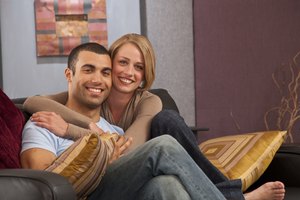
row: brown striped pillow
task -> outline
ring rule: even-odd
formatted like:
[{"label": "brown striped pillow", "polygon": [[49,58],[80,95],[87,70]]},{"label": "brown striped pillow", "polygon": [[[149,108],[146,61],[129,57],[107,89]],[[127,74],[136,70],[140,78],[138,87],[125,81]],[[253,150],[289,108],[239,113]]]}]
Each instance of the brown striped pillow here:
[{"label": "brown striped pillow", "polygon": [[264,172],[271,162],[276,152],[279,148],[283,142],[287,131],[267,131],[265,132],[260,132],[237,135],[226,136],[212,139],[206,141],[200,144],[199,147],[206,157],[226,176],[230,179],[241,179],[243,184],[243,192],[260,177]]},{"label": "brown striped pillow", "polygon": [[114,134],[104,134],[100,136],[94,133],[86,135],[79,139],[74,143],[55,160],[46,170],[54,172],[59,174],[67,178],[72,185],[79,199],[83,199],[89,195],[97,186],[100,183],[101,179],[105,172],[105,170],[111,155],[112,155],[114,147]]}]

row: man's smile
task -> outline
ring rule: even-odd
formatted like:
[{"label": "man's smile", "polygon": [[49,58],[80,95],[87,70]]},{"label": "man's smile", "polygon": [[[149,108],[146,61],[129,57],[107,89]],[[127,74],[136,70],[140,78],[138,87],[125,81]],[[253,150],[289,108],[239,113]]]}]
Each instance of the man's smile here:
[{"label": "man's smile", "polygon": [[104,90],[100,88],[87,87],[87,90],[92,93],[97,94],[101,94]]}]

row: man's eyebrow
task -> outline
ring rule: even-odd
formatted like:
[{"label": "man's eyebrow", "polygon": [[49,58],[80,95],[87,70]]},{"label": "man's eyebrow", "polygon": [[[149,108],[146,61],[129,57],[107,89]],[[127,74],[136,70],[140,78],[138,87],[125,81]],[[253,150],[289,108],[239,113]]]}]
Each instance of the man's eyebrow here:
[{"label": "man's eyebrow", "polygon": [[103,70],[108,70],[112,71],[112,68],[110,67],[104,67]]},{"label": "man's eyebrow", "polygon": [[92,64],[85,64],[81,67],[89,67],[94,68],[96,67]]}]

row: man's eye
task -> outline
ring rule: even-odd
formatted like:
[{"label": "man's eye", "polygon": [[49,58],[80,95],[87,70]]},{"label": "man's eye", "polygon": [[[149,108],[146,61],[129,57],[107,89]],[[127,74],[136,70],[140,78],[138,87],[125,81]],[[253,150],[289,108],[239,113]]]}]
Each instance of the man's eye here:
[{"label": "man's eye", "polygon": [[93,71],[90,69],[84,69],[83,71],[87,73],[91,73]]},{"label": "man's eye", "polygon": [[106,70],[102,72],[104,73],[103,74],[106,76],[110,76],[111,74],[111,70]]}]

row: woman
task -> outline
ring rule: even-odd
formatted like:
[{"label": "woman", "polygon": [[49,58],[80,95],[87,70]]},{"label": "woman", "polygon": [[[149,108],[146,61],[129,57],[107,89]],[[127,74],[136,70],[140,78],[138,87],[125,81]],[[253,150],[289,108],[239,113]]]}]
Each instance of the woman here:
[{"label": "woman", "polygon": [[[151,44],[147,38],[138,34],[128,34],[121,37],[112,44],[109,50],[112,59],[113,65],[112,75],[113,85],[109,96],[105,103],[103,103],[101,110],[101,114],[107,121],[124,129],[126,136],[134,138],[133,142],[129,150],[131,150],[144,143],[150,138],[150,126],[152,118],[162,109],[162,104],[159,97],[147,91],[151,86],[155,78],[155,55]],[[52,99],[64,105],[68,97],[66,93],[59,94],[50,96],[47,98],[39,96],[29,97],[24,104],[24,108],[30,113],[34,113],[41,110],[48,111],[53,111],[59,114],[70,123],[67,137],[77,138],[89,130],[83,130],[71,124],[76,124],[84,128],[90,128],[94,130],[95,124],[89,119],[70,110],[59,104],[49,100]],[[46,124],[40,121],[39,125],[49,129]],[[36,120],[35,115],[31,119]]]},{"label": "woman", "polygon": [[[123,36],[112,44],[109,50],[113,64],[112,77],[113,85],[110,95],[104,104],[103,102],[101,113],[106,120],[115,125],[119,126],[125,130],[125,136],[133,138],[133,144],[130,149],[131,150],[144,143],[150,138],[150,126],[152,118],[162,110],[162,104],[159,98],[147,91],[151,86],[154,80],[155,74],[155,58],[153,49],[148,39],[143,36],[136,34],[128,34]],[[207,175],[210,179],[219,189],[227,199],[280,199],[284,194],[283,184],[278,182],[269,183],[262,186],[253,192],[249,193],[244,196],[241,191],[241,180],[236,180],[230,181],[203,156],[192,138],[193,134],[188,128],[178,114],[167,115],[164,110],[154,119],[152,130],[154,130],[152,136],[155,137],[162,134],[167,133],[176,138],[194,159],[198,165]],[[63,137],[70,137],[75,139],[90,131],[74,126],[73,124],[86,128],[97,130],[94,123],[89,119],[66,109],[63,105],[66,101],[67,95],[63,93],[46,98],[37,96],[28,98],[24,105],[26,110],[32,113],[42,110],[51,111],[58,113],[71,124],[67,125],[64,121],[59,119],[55,121],[52,119],[57,119],[56,113],[48,113],[47,115],[33,114],[32,119],[38,125],[49,129]],[[166,131],[170,126],[164,122],[164,126],[156,125],[156,121],[159,121],[165,117],[170,118],[178,125],[182,125],[183,129],[179,129],[175,133]],[[53,130],[58,124],[62,124],[60,129]],[[61,103],[55,103],[47,98],[53,99]],[[275,196],[274,191],[278,192]],[[50,123],[52,121],[55,126]]]}]

